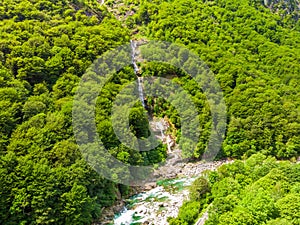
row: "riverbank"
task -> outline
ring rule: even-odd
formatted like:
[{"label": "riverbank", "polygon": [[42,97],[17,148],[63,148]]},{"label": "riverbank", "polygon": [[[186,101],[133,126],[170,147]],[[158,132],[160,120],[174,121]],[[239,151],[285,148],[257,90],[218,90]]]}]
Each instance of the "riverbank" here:
[{"label": "riverbank", "polygon": [[[220,165],[233,162],[229,160],[221,160],[223,161],[207,162],[202,161],[193,163],[176,162],[171,168],[169,163],[167,167],[161,167],[155,174],[160,176],[159,182],[151,182],[147,183],[142,187],[134,187],[134,193],[132,197],[125,200],[121,200],[114,206],[104,209],[103,212],[102,217],[97,225],[106,225],[110,224],[121,225],[122,223],[129,224],[125,221],[132,221],[135,217],[135,220],[142,224],[164,225],[168,225],[167,218],[170,217],[176,217],[184,201],[188,199],[189,190],[188,189],[189,186],[195,178],[200,176],[203,172],[208,170],[212,171],[217,169]],[[135,204],[131,204],[133,200]]]}]

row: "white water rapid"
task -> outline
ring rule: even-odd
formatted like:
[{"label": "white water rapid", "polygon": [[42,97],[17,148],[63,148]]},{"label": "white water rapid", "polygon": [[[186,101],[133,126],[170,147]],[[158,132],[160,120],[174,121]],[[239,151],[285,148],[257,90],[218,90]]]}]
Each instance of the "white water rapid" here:
[{"label": "white water rapid", "polygon": [[115,216],[114,225],[128,225],[136,223],[141,224],[145,223],[146,224],[164,225],[168,224],[167,219],[169,217],[176,217],[178,213],[180,207],[183,203],[184,200],[188,198],[188,190],[185,188],[192,183],[195,178],[183,178],[181,179],[175,179],[168,182],[167,186],[158,186],[154,188],[149,191],[141,193],[131,198],[130,202],[134,202],[129,206],[125,207],[121,213]]}]

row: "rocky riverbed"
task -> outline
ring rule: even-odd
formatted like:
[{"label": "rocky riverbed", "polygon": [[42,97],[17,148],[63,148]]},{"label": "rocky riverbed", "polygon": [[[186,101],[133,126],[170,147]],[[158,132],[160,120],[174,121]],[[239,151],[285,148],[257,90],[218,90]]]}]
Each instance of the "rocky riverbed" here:
[{"label": "rocky riverbed", "polygon": [[135,222],[139,222],[140,224],[167,225],[167,217],[175,217],[178,215],[179,209],[187,198],[189,193],[188,188],[195,178],[201,176],[202,173],[207,170],[216,170],[220,165],[232,162],[228,160],[223,160],[221,161],[211,162],[179,163],[172,165],[174,166],[173,170],[169,167],[164,169],[164,173],[160,170],[157,171],[160,177],[166,180],[161,180],[157,182],[148,183],[144,187],[140,187],[135,191],[140,191],[140,193],[134,195],[130,198],[121,202],[111,210],[109,215],[106,215],[106,222],[100,224],[129,225]]},{"label": "rocky riverbed", "polygon": [[[148,191],[139,194],[130,199],[129,203],[128,208],[124,208],[122,212],[116,215],[114,222],[115,225],[128,225],[137,222],[143,224],[148,224],[155,225],[159,224],[163,225],[168,224],[167,219],[169,217],[173,217],[177,216],[180,207],[183,203],[188,197],[188,190],[185,188],[190,185],[194,178],[184,179],[178,179],[170,180],[166,181],[154,188]],[[134,204],[130,204],[131,201]]]}]

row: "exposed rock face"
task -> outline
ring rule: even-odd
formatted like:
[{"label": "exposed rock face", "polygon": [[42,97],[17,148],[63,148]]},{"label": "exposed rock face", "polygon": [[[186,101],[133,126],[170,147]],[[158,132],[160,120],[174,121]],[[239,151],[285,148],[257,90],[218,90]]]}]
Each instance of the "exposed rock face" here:
[{"label": "exposed rock face", "polygon": [[123,22],[127,19],[126,18],[135,14],[139,6],[132,3],[126,3],[125,5],[124,1],[118,0],[116,0],[112,2],[107,2],[104,0],[98,0],[98,1],[101,5],[105,5],[112,14],[119,20]]},{"label": "exposed rock face", "polygon": [[298,9],[298,11],[300,7],[300,3],[299,0],[264,0],[263,2],[265,6],[270,7],[278,6],[283,8],[284,9],[288,9],[290,12]]},{"label": "exposed rock face", "polygon": [[208,218],[208,212],[206,212],[202,215],[201,219],[200,217],[199,220],[194,224],[197,225],[204,225],[206,221]]},{"label": "exposed rock face", "polygon": [[119,201],[114,205],[111,207],[102,209],[102,215],[100,219],[101,222],[97,223],[94,223],[94,225],[108,225],[113,223],[113,221],[115,213],[116,213],[122,210],[125,206],[125,202],[122,200],[120,201]]},{"label": "exposed rock face", "polygon": [[148,183],[144,186],[143,190],[145,191],[148,191],[156,187],[157,187],[157,186],[156,182],[150,182],[152,183]]},{"label": "exposed rock face", "polygon": [[280,12],[281,17],[282,16],[284,16],[288,14],[292,15],[292,17],[296,20],[298,20],[300,17],[300,1],[298,0],[263,0],[263,4],[267,7],[271,9],[274,13]]}]

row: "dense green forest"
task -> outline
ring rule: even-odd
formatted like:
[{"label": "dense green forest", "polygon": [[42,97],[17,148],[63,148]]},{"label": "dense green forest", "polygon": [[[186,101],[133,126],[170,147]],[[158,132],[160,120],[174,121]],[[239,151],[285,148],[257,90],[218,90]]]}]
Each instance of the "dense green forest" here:
[{"label": "dense green forest", "polygon": [[[126,14],[126,6],[135,12],[120,21],[105,7],[95,0],[1,0],[0,5],[0,203],[0,224],[90,224],[99,218],[102,208],[111,205],[118,199],[130,193],[130,188],[110,181],[98,175],[83,159],[73,136],[72,117],[73,97],[81,77],[96,58],[105,52],[140,36],[151,40],[162,40],[183,45],[197,54],[213,71],[222,89],[227,107],[227,130],[219,157],[229,157],[237,159],[251,157],[245,162],[237,161],[232,165],[224,166],[195,183],[191,193],[192,201],[185,204],[178,218],[170,220],[172,224],[192,224],[205,207],[211,204],[208,224],[300,224],[299,207],[299,166],[286,162],[276,163],[274,159],[294,159],[300,154],[300,89],[299,85],[300,63],[300,25],[296,1],[285,1],[267,2],[256,0],[230,0],[124,1],[122,13]],[[128,66],[115,74],[113,79],[106,84],[97,99],[96,116],[97,130],[110,154],[127,164],[146,165],[163,161],[166,157],[166,147],[161,145],[155,150],[147,152],[136,152],[121,144],[114,134],[110,118],[110,111],[115,98],[122,87],[135,79],[134,69]],[[141,65],[143,76],[173,77],[175,81],[190,93],[199,110],[201,136],[192,159],[200,159],[207,146],[207,139],[210,133],[212,122],[205,96],[201,90],[186,74],[168,65],[150,62]],[[168,118],[175,128],[176,136],[180,138],[180,120],[175,109],[163,99],[148,97],[147,108],[152,115]],[[143,107],[137,103],[131,111],[130,120],[133,132],[139,137],[147,137],[149,130]],[[110,0],[107,5],[113,4]]]},{"label": "dense green forest", "polygon": [[231,164],[221,166],[218,170],[213,172],[209,171],[203,176],[198,178],[190,188],[190,201],[184,203],[180,210],[178,218],[169,218],[170,225],[193,225],[197,220],[208,208],[209,218],[204,225],[254,225],[258,224],[275,225],[300,225],[300,189],[300,185],[299,172],[300,164],[295,164],[285,161],[278,163],[274,157],[267,157],[261,154],[256,154],[244,161],[238,160]]},{"label": "dense green forest", "polygon": [[96,2],[87,4],[79,1],[14,1],[6,0],[0,2],[0,56],[1,60],[0,65],[1,82],[0,95],[0,152],[1,156],[0,165],[1,180],[0,189],[0,199],[1,205],[0,224],[90,224],[93,219],[99,218],[102,207],[112,204],[116,199],[119,192],[126,194],[127,189],[101,177],[87,165],[82,158],[74,139],[72,128],[72,96],[81,76],[97,56],[112,48],[129,41],[129,31]]},{"label": "dense green forest", "polygon": [[202,2],[186,0],[178,1],[145,3],[140,6],[140,10],[128,23],[142,24],[141,32],[150,38],[183,44],[196,53],[207,63],[216,76],[224,93],[228,111],[229,122],[223,148],[224,155],[232,157],[239,157],[252,154],[259,151],[281,158],[289,158],[299,155],[299,136],[300,132],[299,101],[300,47],[299,22],[273,13],[262,5],[255,2],[246,0],[240,1],[206,1]]}]

